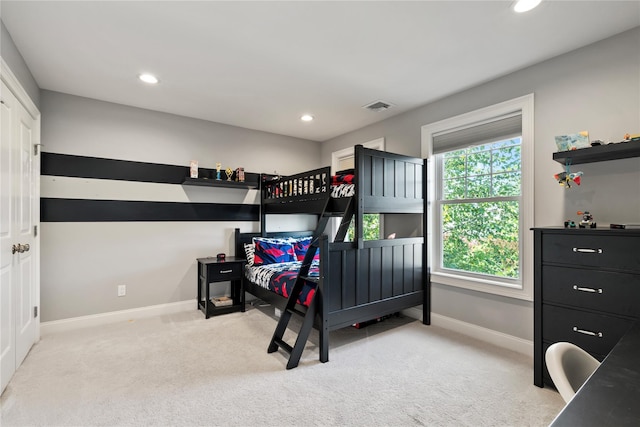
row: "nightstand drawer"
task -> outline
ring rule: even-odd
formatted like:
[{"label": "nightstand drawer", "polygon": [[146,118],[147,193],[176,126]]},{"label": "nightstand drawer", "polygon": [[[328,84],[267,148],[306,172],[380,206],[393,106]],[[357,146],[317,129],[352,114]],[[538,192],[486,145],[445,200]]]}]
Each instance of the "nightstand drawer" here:
[{"label": "nightstand drawer", "polygon": [[602,271],[587,270],[550,266],[542,266],[542,297],[544,302],[553,302],[583,308],[613,313],[623,316],[640,317],[640,275]]},{"label": "nightstand drawer", "polygon": [[591,353],[606,355],[633,324],[635,320],[630,320],[577,310],[547,305],[543,305],[542,331],[544,340],[551,343],[561,341],[571,342]]},{"label": "nightstand drawer", "polygon": [[219,281],[236,280],[242,278],[242,263],[233,262],[235,263],[221,263],[211,264],[207,265],[208,271],[208,277],[210,281],[219,282]]},{"label": "nightstand drawer", "polygon": [[560,263],[583,266],[599,267],[632,271],[640,271],[640,239],[630,236],[579,235],[577,229],[575,235],[556,235],[552,234],[546,235],[543,241],[542,256],[543,263]]}]

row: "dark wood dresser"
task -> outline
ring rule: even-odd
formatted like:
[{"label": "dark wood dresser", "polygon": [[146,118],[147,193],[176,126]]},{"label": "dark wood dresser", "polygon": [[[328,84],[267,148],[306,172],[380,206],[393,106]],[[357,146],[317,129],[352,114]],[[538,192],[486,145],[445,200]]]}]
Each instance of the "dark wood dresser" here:
[{"label": "dark wood dresser", "polygon": [[543,388],[544,383],[552,384],[544,362],[544,352],[553,342],[564,341],[574,343],[602,361],[620,339],[640,317],[640,229],[634,229],[574,228],[534,228],[534,384]]}]

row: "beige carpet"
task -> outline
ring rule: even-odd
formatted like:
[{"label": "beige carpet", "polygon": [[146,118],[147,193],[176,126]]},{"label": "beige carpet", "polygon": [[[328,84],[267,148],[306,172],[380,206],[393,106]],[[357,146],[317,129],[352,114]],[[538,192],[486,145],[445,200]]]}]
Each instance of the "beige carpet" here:
[{"label": "beige carpet", "polygon": [[276,321],[268,308],[250,308],[246,311],[207,319],[198,311],[45,335],[33,348],[2,396],[1,426],[110,426],[131,425],[180,426],[203,425],[237,426],[545,426],[550,422],[563,406],[562,398],[553,390],[536,388],[532,383],[532,362],[530,358],[406,318],[393,318],[360,330],[349,327],[331,334],[330,362],[322,365],[317,359],[317,332],[307,347],[299,368],[285,371],[286,358],[282,353],[267,354],[266,349]]}]

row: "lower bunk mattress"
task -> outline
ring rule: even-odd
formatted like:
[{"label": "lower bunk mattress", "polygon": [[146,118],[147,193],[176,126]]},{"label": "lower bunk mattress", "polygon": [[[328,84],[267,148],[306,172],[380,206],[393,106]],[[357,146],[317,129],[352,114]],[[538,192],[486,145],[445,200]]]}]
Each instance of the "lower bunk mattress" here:
[{"label": "lower bunk mattress", "polygon": [[[294,285],[303,262],[300,261],[262,265],[245,266],[245,276],[248,280],[257,285],[284,297],[288,298]],[[304,306],[309,306],[316,292],[316,282],[305,281],[302,291],[298,299],[298,303]],[[309,272],[309,277],[319,277],[319,265],[318,261],[314,261],[311,266]]]}]

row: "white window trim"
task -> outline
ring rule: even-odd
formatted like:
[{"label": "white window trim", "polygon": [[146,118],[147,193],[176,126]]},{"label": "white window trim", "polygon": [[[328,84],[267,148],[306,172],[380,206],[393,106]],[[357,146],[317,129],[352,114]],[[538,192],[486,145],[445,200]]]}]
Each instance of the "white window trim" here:
[{"label": "white window trim", "polygon": [[[533,301],[533,234],[530,230],[534,224],[534,94],[529,94],[524,96],[437,122],[422,126],[421,131],[421,139],[422,157],[428,159],[428,186],[430,198],[434,198],[436,185],[435,164],[432,153],[433,135],[438,133],[463,127],[521,110],[522,118],[522,140],[521,144],[522,162],[521,166],[522,188],[522,214],[521,223],[522,247],[521,258],[522,286],[514,287],[505,286],[503,282],[493,281],[487,278],[478,278],[464,277],[453,274],[431,270],[431,282],[529,301]],[[427,235],[428,247],[434,248],[434,237],[432,233],[434,222],[433,203],[429,203],[427,214]],[[429,265],[434,266],[434,260],[429,258]],[[429,251],[430,258],[433,251]]]},{"label": "white window trim", "polygon": [[[331,170],[333,175],[337,172],[340,161],[352,157],[355,155],[353,146],[342,149],[332,153]],[[376,139],[360,144],[367,148],[384,151],[385,143],[385,137]],[[337,232],[341,218],[334,218],[330,220],[329,225],[332,238]],[[384,225],[383,221],[380,221],[380,228],[381,236],[384,236]]]},{"label": "white window trim", "polygon": [[[331,164],[332,174],[336,174],[338,167],[340,161],[354,156],[354,147],[352,146],[341,150],[336,151],[332,153],[332,159]],[[370,141],[360,144],[367,148],[379,150],[383,151],[384,149],[385,141],[384,137]]]}]

